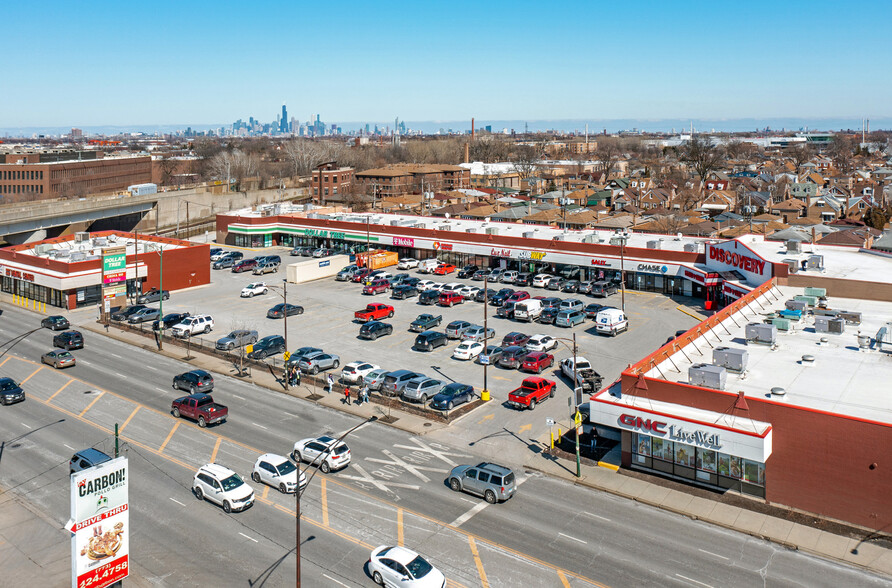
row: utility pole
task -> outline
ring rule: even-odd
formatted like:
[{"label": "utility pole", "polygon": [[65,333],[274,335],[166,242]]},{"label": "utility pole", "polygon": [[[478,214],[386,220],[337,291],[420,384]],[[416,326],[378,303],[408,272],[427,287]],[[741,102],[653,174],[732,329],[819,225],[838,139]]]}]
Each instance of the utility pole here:
[{"label": "utility pole", "polygon": [[[484,315],[484,354],[486,351],[487,344],[488,312],[489,299],[488,290],[488,274],[484,274],[484,301],[483,305]],[[483,389],[481,392],[481,398],[488,400],[489,396],[487,376],[487,370],[489,362],[489,355],[487,355],[487,362],[483,366],[484,377],[483,380]]]},{"label": "utility pole", "polygon": [[576,334],[574,331],[573,336],[573,355],[574,359],[573,382],[573,400],[575,408],[573,417],[574,421],[575,435],[576,463],[576,478],[581,477],[581,462],[580,453],[579,430],[580,426],[579,419],[579,411],[576,391],[579,386],[577,375],[577,366],[578,352],[576,338]]},{"label": "utility pole", "polygon": [[621,304],[623,312],[624,310],[625,283],[624,256],[624,246],[626,241],[626,237],[624,235],[621,240]]},{"label": "utility pole", "polygon": [[159,301],[159,322],[158,345],[159,351],[163,350],[163,336],[164,328],[163,317],[164,319],[163,310],[163,301],[164,297],[163,282],[163,246],[159,244],[158,247],[158,251],[160,260],[159,267],[159,287],[161,294]]},{"label": "utility pole", "polygon": [[[287,317],[288,317],[287,290],[287,277],[283,279],[283,297],[284,305],[283,309],[284,323],[284,339],[286,351],[287,353],[289,349],[288,344]],[[289,386],[289,382],[287,366],[284,371],[285,377],[285,389],[288,390]]]},{"label": "utility pole", "polygon": [[135,301],[138,300],[138,296],[142,293],[142,289],[140,285],[138,273],[138,229],[134,229],[135,242],[134,243],[134,258],[135,262],[134,267],[134,281],[137,293]]}]

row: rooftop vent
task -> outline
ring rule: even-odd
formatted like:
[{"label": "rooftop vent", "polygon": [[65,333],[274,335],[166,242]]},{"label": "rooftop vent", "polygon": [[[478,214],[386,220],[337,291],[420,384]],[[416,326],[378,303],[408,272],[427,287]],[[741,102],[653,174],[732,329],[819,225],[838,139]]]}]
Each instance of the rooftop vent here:
[{"label": "rooftop vent", "polygon": [[842,318],[825,316],[815,316],[815,331],[819,333],[842,334],[845,330],[846,321]]},{"label": "rooftop vent", "polygon": [[74,242],[77,243],[86,242],[90,240],[90,232],[76,232],[75,235]]},{"label": "rooftop vent", "polygon": [[707,364],[694,364],[689,369],[689,381],[691,385],[707,387],[720,390],[724,390],[727,375],[727,371],[724,367]]},{"label": "rooftop vent", "polygon": [[756,323],[748,323],[745,328],[745,336],[748,343],[753,343],[774,345],[777,338],[777,328],[774,324]]},{"label": "rooftop vent", "polygon": [[487,227],[486,229],[486,233],[492,235],[498,235],[500,230],[496,227]]},{"label": "rooftop vent", "polygon": [[786,253],[800,253],[800,242],[796,240],[786,240]]},{"label": "rooftop vent", "polygon": [[699,252],[699,245],[696,243],[686,243],[683,247],[683,251],[691,253],[695,253]]},{"label": "rooftop vent", "polygon": [[745,350],[726,347],[718,347],[713,350],[713,364],[734,372],[743,372],[746,368],[748,361],[748,352]]},{"label": "rooftop vent", "polygon": [[657,250],[662,249],[662,239],[659,239],[655,240],[647,241],[647,248],[649,249],[653,249]]}]

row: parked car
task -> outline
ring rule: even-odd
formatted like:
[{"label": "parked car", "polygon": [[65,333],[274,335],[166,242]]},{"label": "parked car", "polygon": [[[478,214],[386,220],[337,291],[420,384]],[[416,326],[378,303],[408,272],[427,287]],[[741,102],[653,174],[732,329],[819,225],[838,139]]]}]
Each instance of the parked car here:
[{"label": "parked car", "polygon": [[612,336],[628,330],[629,324],[628,318],[622,310],[614,308],[607,307],[599,311],[595,318],[596,330],[599,334],[606,334]]},{"label": "parked car", "polygon": [[512,270],[505,270],[500,274],[499,279],[500,283],[514,283],[519,272]]},{"label": "parked car", "polygon": [[430,280],[419,280],[415,286],[419,291],[419,292],[423,292],[429,290],[438,283]]},{"label": "parked car", "polygon": [[584,309],[584,305],[582,301],[577,299],[566,299],[560,302],[559,309],[562,310],[577,310],[581,311]]},{"label": "parked car", "polygon": [[531,298],[515,303],[513,310],[513,317],[515,320],[522,321],[531,322],[537,319],[541,313],[543,308],[540,299],[535,299]]},{"label": "parked car", "polygon": [[515,476],[512,470],[506,467],[495,464],[483,462],[475,466],[461,465],[452,469],[447,479],[451,490],[458,492],[465,492],[483,497],[487,502],[492,504],[510,499],[514,494],[516,490]]},{"label": "parked car", "polygon": [[537,351],[532,351],[523,357],[521,361],[520,370],[534,372],[538,374],[550,367],[554,364],[554,356],[545,352]]},{"label": "parked car", "polygon": [[407,273],[399,273],[394,276],[390,281],[391,288],[402,284],[409,280],[418,280],[418,278],[414,278]]},{"label": "parked car", "polygon": [[267,318],[271,318],[275,319],[287,316],[301,315],[304,311],[303,307],[298,305],[279,303],[270,308],[267,313]]},{"label": "parked car", "polygon": [[488,328],[484,329],[484,327],[477,325],[472,325],[466,329],[463,335],[463,340],[482,342],[495,336],[495,332],[493,328]]},{"label": "parked car", "polygon": [[558,341],[550,336],[542,334],[536,334],[529,338],[525,345],[526,349],[530,351],[538,351],[545,352],[558,348]]},{"label": "parked car", "polygon": [[314,250],[311,257],[318,258],[323,258],[332,256],[335,252],[329,248],[319,248]]},{"label": "parked car", "polygon": [[438,347],[444,346],[448,344],[448,338],[445,333],[431,330],[423,332],[416,336],[413,348],[420,351],[431,351]]},{"label": "parked car", "polygon": [[210,501],[221,506],[225,512],[229,513],[234,511],[239,512],[252,506],[255,498],[253,489],[234,471],[224,466],[215,463],[211,463],[200,467],[193,480],[192,491],[197,499]]},{"label": "parked car", "polygon": [[313,249],[309,247],[296,247],[290,251],[290,256],[305,256],[307,257],[312,256]]},{"label": "parked car", "polygon": [[265,282],[252,282],[242,289],[239,297],[252,297],[256,295],[263,295],[268,293],[268,288]]},{"label": "parked car", "polygon": [[478,292],[480,291],[480,288],[472,285],[467,285],[460,288],[455,291],[462,296],[466,300],[473,300]]},{"label": "parked car", "polygon": [[378,391],[380,390],[386,376],[389,372],[388,370],[381,368],[376,368],[363,377],[363,385],[368,387],[370,391]]},{"label": "parked car", "polygon": [[593,282],[589,281],[580,281],[577,290],[578,294],[590,294],[592,289]]},{"label": "parked car", "polygon": [[225,251],[222,248],[218,247],[213,247],[209,249],[209,254],[211,259],[213,259],[215,255],[221,254]]},{"label": "parked car", "polygon": [[341,372],[340,380],[352,384],[363,384],[364,379],[371,371],[380,369],[380,366],[366,362],[360,361],[354,361],[345,365]]},{"label": "parked car", "polygon": [[475,341],[467,341],[467,340],[460,343],[453,352],[452,357],[453,359],[464,360],[472,360],[483,351],[485,347],[484,343]]},{"label": "parked car", "polygon": [[177,390],[181,390],[189,392],[190,394],[205,393],[212,391],[214,387],[214,381],[213,377],[209,372],[199,369],[190,371],[173,376],[172,387]]},{"label": "parked car", "polygon": [[215,403],[210,395],[203,393],[198,393],[187,396],[178,398],[172,401],[171,408],[172,415],[176,418],[184,417],[197,421],[199,427],[205,427],[209,424],[222,423],[228,418],[228,407],[221,404]]},{"label": "parked car", "polygon": [[442,320],[442,315],[434,315],[425,313],[417,316],[415,320],[410,323],[409,331],[416,332],[422,332],[424,331],[440,325]]},{"label": "parked car", "polygon": [[550,279],[554,277],[549,274],[544,273],[540,273],[535,275],[532,280],[532,287],[545,287]]},{"label": "parked car", "polygon": [[522,290],[514,292],[506,298],[506,302],[518,302],[530,299],[530,295],[529,292]]},{"label": "parked car", "polygon": [[570,357],[560,361],[560,369],[562,374],[572,382],[575,374],[577,382],[577,387],[581,387],[584,393],[593,393],[598,391],[602,385],[603,379],[599,373],[595,371],[591,363],[584,357]]},{"label": "parked car", "polygon": [[561,310],[557,315],[554,322],[555,326],[564,327],[573,327],[584,322],[585,320],[585,314],[580,310]]},{"label": "parked car", "polygon": [[456,291],[445,291],[440,293],[438,303],[440,306],[451,307],[456,304],[460,304],[464,302],[464,297]]},{"label": "parked car", "polygon": [[284,337],[280,335],[271,335],[259,339],[256,343],[252,344],[250,350],[246,356],[251,359],[264,359],[270,356],[284,353],[287,349],[285,342]]},{"label": "parked car", "polygon": [[458,271],[457,276],[460,279],[468,279],[472,277],[478,270],[478,266],[474,265],[465,265],[462,269]]},{"label": "parked car", "polygon": [[517,303],[509,300],[505,302],[497,308],[496,313],[498,317],[509,319],[514,319],[514,310]]},{"label": "parked car", "polygon": [[356,265],[348,265],[343,268],[337,273],[335,277],[336,281],[347,281],[351,280],[354,275],[360,268]]},{"label": "parked car", "polygon": [[538,318],[537,317],[537,322],[543,324],[553,324],[559,312],[558,308],[552,307],[543,308]]},{"label": "parked car", "polygon": [[169,299],[170,295],[169,291],[165,290],[160,290],[153,288],[137,297],[137,303],[142,304],[156,302]]},{"label": "parked car", "polygon": [[423,374],[409,370],[402,369],[390,372],[386,375],[382,387],[381,392],[391,396],[399,396],[406,385],[413,379],[425,377]]},{"label": "parked car", "polygon": [[396,299],[402,300],[408,298],[418,296],[418,291],[415,287],[405,284],[401,284],[401,285],[394,287],[391,293],[391,298]]},{"label": "parked car", "polygon": [[266,261],[260,262],[253,268],[252,273],[255,275],[263,275],[269,273],[274,273],[278,271],[280,267],[280,262],[272,259],[267,259]]},{"label": "parked car", "polygon": [[522,272],[517,275],[513,283],[517,286],[521,286],[526,287],[531,285],[533,277],[533,274],[526,272]]},{"label": "parked car", "polygon": [[128,317],[127,322],[131,324],[138,324],[150,321],[158,320],[160,317],[160,312],[158,308],[151,308],[147,307],[139,310]]},{"label": "parked car", "polygon": [[215,346],[217,350],[227,351],[242,347],[255,343],[258,339],[258,334],[257,330],[239,329],[231,331],[225,336],[217,340]]},{"label": "parked car", "polygon": [[240,260],[232,265],[231,270],[232,273],[240,273],[252,271],[258,266],[258,260],[251,258],[253,259],[244,259]]},{"label": "parked car", "polygon": [[[148,307],[146,305],[139,304],[126,307],[113,312],[109,316],[112,321],[122,322],[127,320],[131,316],[137,312]],[[65,329],[69,326],[66,321]]]},{"label": "parked car", "polygon": [[480,269],[471,274],[471,279],[475,281],[483,281],[489,274],[489,270],[485,269]]},{"label": "parked car", "polygon": [[268,263],[281,264],[281,257],[278,255],[267,255],[261,256],[256,257],[258,264]]},{"label": "parked car", "polygon": [[558,309],[563,301],[560,297],[546,297],[541,299],[542,304],[543,308],[553,308]]},{"label": "parked car", "polygon": [[503,337],[502,342],[502,347],[517,346],[525,346],[530,339],[530,336],[520,332],[510,332]]},{"label": "parked car", "polygon": [[474,325],[468,321],[460,320],[456,320],[449,323],[445,329],[446,335],[449,339],[462,339],[465,331]]},{"label": "parked car", "polygon": [[583,311],[586,317],[594,319],[597,315],[604,307],[603,305],[596,303],[590,303],[584,307]]},{"label": "parked car", "polygon": [[153,321],[152,326],[152,330],[159,330],[159,327],[166,329],[178,324],[191,315],[187,312],[178,312],[174,313],[169,313],[159,320]]},{"label": "parked car", "polygon": [[456,268],[453,264],[443,263],[438,266],[434,269],[432,273],[436,275],[447,275],[455,272]]},{"label": "parked car", "polygon": [[539,377],[529,377],[524,379],[520,387],[509,393],[508,398],[509,405],[519,409],[527,408],[531,410],[539,403],[548,398],[553,398],[555,394],[556,382]]},{"label": "parked car", "polygon": [[368,268],[360,268],[355,272],[354,272],[350,281],[357,283],[361,283],[372,271]]},{"label": "parked car", "polygon": [[485,365],[495,365],[503,350],[502,346],[494,345],[487,345],[483,351],[478,355],[476,360],[478,364]]},{"label": "parked car", "polygon": [[213,318],[209,315],[197,315],[185,317],[180,323],[173,326],[171,332],[174,337],[183,338],[202,333],[208,333],[213,329],[214,325]]},{"label": "parked car", "polygon": [[472,401],[474,397],[474,390],[472,386],[459,383],[450,383],[441,389],[431,400],[430,407],[439,410],[452,410],[455,406]]},{"label": "parked car", "polygon": [[53,337],[53,346],[67,350],[78,349],[82,349],[84,346],[84,339],[82,333],[78,331],[73,330],[71,331],[66,331]]},{"label": "parked car", "polygon": [[497,294],[497,291],[491,288],[484,289],[480,289],[475,295],[474,300],[477,302],[481,302],[485,303],[491,301],[493,296]]},{"label": "parked car", "polygon": [[394,310],[393,306],[377,303],[369,303],[364,310],[354,311],[354,321],[363,322],[385,318],[392,318],[394,315]]},{"label": "parked car", "polygon": [[410,269],[417,268],[419,263],[417,259],[411,258],[404,258],[400,259],[397,265],[398,269]]},{"label": "parked car", "polygon": [[243,253],[236,251],[232,251],[219,258],[212,264],[212,268],[216,270],[230,268],[244,257]]},{"label": "parked car", "polygon": [[5,377],[0,378],[0,404],[7,405],[26,400],[25,399],[25,393],[21,386],[11,378]]},{"label": "parked car", "polygon": [[69,461],[69,470],[71,474],[91,468],[106,462],[111,461],[111,457],[105,453],[95,448],[89,448],[76,452]]},{"label": "parked car", "polygon": [[76,363],[75,357],[68,350],[53,350],[43,354],[41,357],[41,362],[52,366],[56,369],[59,369],[67,367],[74,367]]},{"label": "parked car", "polygon": [[494,295],[490,299],[491,304],[495,306],[501,306],[508,298],[515,291],[511,288],[502,288]]},{"label": "parked car", "polygon": [[289,366],[296,365],[307,356],[322,352],[322,349],[309,346],[305,346],[294,351],[289,358],[286,363]]},{"label": "parked car", "polygon": [[391,335],[393,332],[393,328],[392,324],[376,321],[369,321],[361,326],[358,335],[362,339],[376,340],[382,336]]},{"label": "parked car", "polygon": [[295,443],[291,456],[293,460],[299,463],[306,462],[317,467],[325,474],[342,469],[351,462],[351,453],[346,443],[329,436],[319,436],[321,437],[303,439]]},{"label": "parked car", "polygon": [[390,282],[386,279],[375,279],[363,287],[362,294],[367,295],[375,295],[388,292],[386,291],[391,288]]},{"label": "parked car", "polygon": [[503,348],[502,352],[498,358],[496,365],[506,369],[515,369],[519,368],[522,362],[522,358],[528,353],[524,347],[517,345],[512,345]]},{"label": "parked car", "polygon": [[577,293],[579,289],[579,281],[575,280],[568,280],[563,282],[561,286],[561,291],[567,293]]},{"label": "parked car", "polygon": [[229,251],[221,248],[214,248],[210,250],[210,262],[216,261],[227,255],[228,255]]},{"label": "parked car", "polygon": [[389,546],[383,545],[372,550],[368,563],[369,572],[376,584],[390,588],[402,587],[409,588],[441,588],[446,586],[446,576],[415,551],[402,546]]},{"label": "parked car", "polygon": [[417,269],[418,273],[430,273],[434,271],[442,262],[435,258],[430,258],[419,262]]},{"label": "parked car", "polygon": [[405,400],[420,402],[422,405],[426,404],[428,399],[434,397],[443,387],[445,382],[424,376],[410,380],[404,385],[401,395]]},{"label": "parked car", "polygon": [[255,462],[251,476],[255,483],[263,483],[278,489],[282,493],[293,493],[299,490],[302,491],[308,482],[306,475],[297,468],[287,457],[270,453],[259,456]]},{"label": "parked car", "polygon": [[616,293],[618,288],[615,282],[603,280],[602,281],[598,281],[592,284],[591,293],[592,296],[601,297],[606,297]]},{"label": "parked car", "polygon": [[318,352],[306,356],[299,362],[298,367],[302,372],[316,374],[322,370],[333,369],[337,369],[340,365],[338,356],[334,354],[330,354],[322,352]]}]

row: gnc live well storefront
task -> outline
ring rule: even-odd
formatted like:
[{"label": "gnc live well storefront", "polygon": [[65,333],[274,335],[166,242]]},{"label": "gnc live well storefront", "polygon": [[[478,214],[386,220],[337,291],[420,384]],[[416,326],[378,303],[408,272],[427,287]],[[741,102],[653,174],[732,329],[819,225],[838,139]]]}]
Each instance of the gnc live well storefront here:
[{"label": "gnc live well storefront", "polygon": [[766,482],[765,465],[772,452],[772,428],[770,424],[746,418],[652,400],[644,397],[625,395],[618,399],[605,390],[591,398],[591,421],[603,436],[615,437],[618,430],[622,445],[622,466],[656,472],[718,489],[731,489],[764,498]]}]

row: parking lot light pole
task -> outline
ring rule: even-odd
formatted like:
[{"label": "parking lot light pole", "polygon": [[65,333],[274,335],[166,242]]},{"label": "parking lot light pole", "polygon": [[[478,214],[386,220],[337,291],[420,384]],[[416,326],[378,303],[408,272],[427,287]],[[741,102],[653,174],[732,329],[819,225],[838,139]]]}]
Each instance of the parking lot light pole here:
[{"label": "parking lot light pole", "polygon": [[[486,353],[488,337],[488,316],[487,307],[489,303],[488,296],[488,275],[484,274],[484,302],[483,306],[484,314],[484,348],[483,352]],[[490,394],[488,389],[487,372],[489,361],[489,356],[487,356],[487,363],[483,364],[483,389],[481,392],[481,399],[487,401],[490,399]]]},{"label": "parking lot light pole", "polygon": [[562,338],[554,338],[568,348],[568,343],[572,343],[573,372],[572,385],[572,404],[575,408],[572,415],[574,421],[575,435],[576,465],[576,478],[581,477],[581,457],[580,452],[579,429],[580,425],[576,423],[579,412],[576,392],[579,387],[578,381],[577,366],[578,350],[576,338],[576,334],[574,331],[572,339]]},{"label": "parking lot light pole", "polygon": [[[301,514],[301,501],[302,493],[309,487],[312,480],[319,468],[317,467],[311,474],[303,491],[300,488],[300,470],[298,466],[297,486],[295,493],[295,530],[296,578],[296,588],[300,588],[301,584],[300,526]],[[353,427],[344,433],[334,442],[329,444],[325,452],[304,468],[304,472],[316,463],[322,464],[330,452],[336,447],[351,433],[360,427],[378,420],[378,417],[374,415]]]},{"label": "parking lot light pole", "polygon": [[163,246],[158,245],[159,261],[159,288],[160,292],[159,305],[159,322],[158,345],[159,351],[163,350],[163,336],[164,328],[163,317],[164,319],[163,310],[163,301],[164,297],[163,282]]}]

